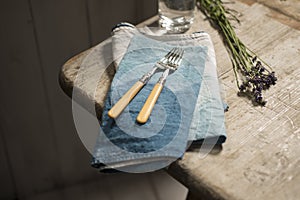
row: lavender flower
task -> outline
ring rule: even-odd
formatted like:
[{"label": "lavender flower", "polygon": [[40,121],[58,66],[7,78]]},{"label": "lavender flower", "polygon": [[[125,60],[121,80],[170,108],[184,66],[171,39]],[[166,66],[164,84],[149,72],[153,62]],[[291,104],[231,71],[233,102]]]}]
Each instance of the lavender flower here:
[{"label": "lavender flower", "polygon": [[[239,22],[237,18],[230,9],[225,9],[221,0],[197,0],[199,9],[204,13],[213,24],[217,26],[223,37],[231,58],[236,79],[237,86],[239,89],[239,94],[244,94],[252,99],[252,103],[264,106],[266,102],[263,98],[262,91],[269,89],[271,85],[275,85],[277,80],[276,76],[274,71],[272,71],[270,66],[264,62],[253,52],[246,47],[240,40],[237,36],[233,28],[226,15],[228,15],[232,18]],[[242,81],[242,84],[239,82]]]}]

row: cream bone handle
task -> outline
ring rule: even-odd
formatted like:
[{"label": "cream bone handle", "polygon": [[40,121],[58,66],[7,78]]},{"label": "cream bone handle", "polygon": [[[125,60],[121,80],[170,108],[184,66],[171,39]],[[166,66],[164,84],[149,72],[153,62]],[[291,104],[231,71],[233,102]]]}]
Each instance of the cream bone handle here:
[{"label": "cream bone handle", "polygon": [[164,86],[164,84],[169,73],[169,69],[166,69],[163,74],[155,85],[153,89],[147,99],[136,120],[140,123],[146,123],[149,118],[159,96]]},{"label": "cream bone handle", "polygon": [[109,111],[108,114],[109,117],[113,118],[117,118],[130,102],[141,89],[144,85],[145,83],[141,81],[137,81],[122,97]]},{"label": "cream bone handle", "polygon": [[140,123],[146,123],[153,109],[155,104],[163,88],[163,85],[159,83],[156,83],[156,84],[148,97],[145,103],[138,116],[137,117],[137,121]]},{"label": "cream bone handle", "polygon": [[108,115],[111,118],[117,118],[130,102],[141,89],[150,79],[157,69],[159,67],[155,66],[147,73],[143,75],[141,79],[135,83],[115,105],[109,110]]}]

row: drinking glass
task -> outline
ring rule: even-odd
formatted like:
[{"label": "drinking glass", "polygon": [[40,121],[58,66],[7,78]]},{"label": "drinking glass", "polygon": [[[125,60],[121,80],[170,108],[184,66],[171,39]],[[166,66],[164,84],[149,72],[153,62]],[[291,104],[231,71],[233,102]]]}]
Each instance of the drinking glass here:
[{"label": "drinking glass", "polygon": [[158,11],[160,19],[159,18],[159,23],[161,27],[165,28],[168,32],[169,33],[181,33],[185,32],[190,28],[192,23],[193,23],[194,17],[194,13],[196,0],[158,0]]}]

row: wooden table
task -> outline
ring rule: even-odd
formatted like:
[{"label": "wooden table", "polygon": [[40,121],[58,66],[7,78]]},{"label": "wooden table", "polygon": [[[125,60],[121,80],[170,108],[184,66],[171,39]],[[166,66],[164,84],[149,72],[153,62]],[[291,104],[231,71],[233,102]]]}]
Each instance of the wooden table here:
[{"label": "wooden table", "polygon": [[[275,1],[261,0],[241,0],[235,3],[226,4],[227,7],[234,9],[240,13],[241,24],[235,24],[237,34],[243,42],[273,67],[278,77],[278,83],[265,93],[268,101],[266,107],[254,107],[249,100],[237,96],[237,90],[231,64],[227,53],[219,35],[209,24],[203,15],[197,10],[196,15],[196,20],[189,32],[204,30],[210,34],[215,45],[218,67],[218,74],[225,90],[225,99],[231,109],[225,114],[228,138],[221,151],[215,151],[204,158],[200,158],[197,151],[188,151],[183,158],[172,164],[168,170],[171,175],[189,188],[191,192],[190,199],[300,199],[300,110],[300,32],[300,4],[298,0]],[[81,63],[91,50],[91,48],[70,59],[62,68],[60,75],[60,82],[64,91],[71,97],[75,78]],[[83,83],[81,88],[86,88],[80,92],[86,95],[88,100],[95,102],[98,116],[101,115],[104,98],[114,74],[113,67],[110,67],[102,78],[95,95],[93,90]],[[139,25],[144,26],[152,23],[157,20],[156,16]],[[103,46],[108,41],[103,41]],[[91,74],[89,78],[96,76]]]}]

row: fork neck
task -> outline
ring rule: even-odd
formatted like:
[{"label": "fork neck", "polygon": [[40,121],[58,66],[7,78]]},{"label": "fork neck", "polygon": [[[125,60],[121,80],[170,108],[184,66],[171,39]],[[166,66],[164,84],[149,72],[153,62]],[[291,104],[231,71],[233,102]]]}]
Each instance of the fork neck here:
[{"label": "fork neck", "polygon": [[168,67],[163,73],[159,79],[157,83],[164,85],[166,81],[166,79],[169,74],[170,69]]},{"label": "fork neck", "polygon": [[142,77],[139,81],[140,81],[145,84],[147,83],[156,71],[157,69],[157,67],[154,67],[154,68]]}]

